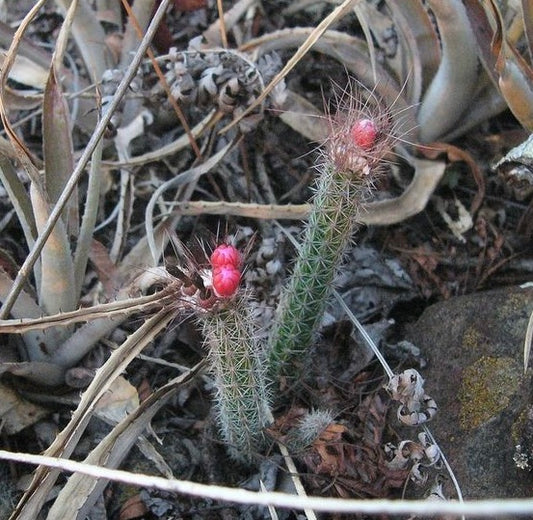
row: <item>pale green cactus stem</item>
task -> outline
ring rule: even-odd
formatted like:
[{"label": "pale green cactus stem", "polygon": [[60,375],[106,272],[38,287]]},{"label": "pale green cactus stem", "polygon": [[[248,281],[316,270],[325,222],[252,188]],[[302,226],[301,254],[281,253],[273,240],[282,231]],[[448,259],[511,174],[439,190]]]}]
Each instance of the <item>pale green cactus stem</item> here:
[{"label": "pale green cactus stem", "polygon": [[312,209],[306,228],[304,237],[293,272],[287,285],[282,293],[271,335],[267,366],[271,380],[276,382],[281,375],[292,380],[298,379],[305,364],[305,355],[323,316],[337,271],[342,262],[343,255],[357,228],[364,201],[367,200],[384,155],[391,148],[390,115],[378,106],[371,107],[362,101],[358,93],[344,92],[336,115],[329,117],[330,135],[323,148]]},{"label": "pale green cactus stem", "polygon": [[306,352],[325,310],[336,272],[357,225],[357,217],[360,211],[360,199],[365,188],[363,182],[349,178],[344,174],[327,167],[319,178],[312,211],[296,264],[287,286],[283,291],[278,311],[269,354],[269,371],[274,381],[279,375],[292,376],[298,375],[294,362],[301,364],[305,361],[302,355]]},{"label": "pale green cactus stem", "polygon": [[227,445],[228,452],[234,459],[244,463],[251,463],[258,452],[265,447],[264,429],[269,423],[270,412],[268,391],[264,366],[261,362],[262,349],[257,336],[257,328],[250,308],[249,299],[239,295],[226,302],[222,301],[212,308],[199,316],[208,350],[208,359],[215,388],[214,403],[217,421],[222,439]]}]

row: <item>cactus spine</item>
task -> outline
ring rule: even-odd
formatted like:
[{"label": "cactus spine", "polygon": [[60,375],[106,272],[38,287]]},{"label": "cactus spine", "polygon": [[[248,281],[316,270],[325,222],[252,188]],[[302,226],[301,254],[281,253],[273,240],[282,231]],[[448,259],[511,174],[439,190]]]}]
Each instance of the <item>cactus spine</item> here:
[{"label": "cactus spine", "polygon": [[357,225],[357,217],[360,211],[364,183],[330,167],[325,167],[319,178],[313,204],[313,209],[308,222],[305,235],[294,270],[281,298],[271,342],[272,348],[269,354],[269,370],[274,381],[279,375],[294,376],[292,364],[303,354],[313,339],[313,335],[323,315],[332,286],[333,280],[345,250]]}]

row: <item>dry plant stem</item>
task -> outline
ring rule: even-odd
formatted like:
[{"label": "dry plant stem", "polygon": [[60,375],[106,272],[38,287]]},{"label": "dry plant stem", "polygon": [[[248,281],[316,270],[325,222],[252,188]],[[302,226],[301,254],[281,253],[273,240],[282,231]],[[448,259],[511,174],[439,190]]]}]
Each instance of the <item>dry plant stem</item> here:
[{"label": "dry plant stem", "polygon": [[[171,93],[170,88],[153,52],[150,48],[147,48],[147,54],[150,59],[158,78],[166,93],[168,100],[175,112],[186,133],[190,144],[198,160],[202,160],[202,156],[197,143],[183,112],[179,104]],[[143,36],[141,27],[137,19],[133,10],[136,6],[132,9],[127,1],[121,0],[122,6],[128,14],[129,22],[136,32],[138,37],[142,40]]]},{"label": "dry plant stem", "polygon": [[[171,0],[163,0],[153,17],[144,39],[141,43],[113,98],[110,103],[108,109],[103,115],[76,166],[59,199],[51,212],[47,222],[25,261],[21,267],[13,284],[13,288],[5,301],[0,313],[0,319],[6,319],[31,270],[54,227],[85,169],[88,162],[97,144],[105,132],[113,114],[128,89],[130,84],[157,29]],[[8,75],[4,68],[2,77]]]},{"label": "dry plant stem", "polygon": [[369,515],[411,515],[435,518],[450,517],[455,518],[459,515],[468,515],[468,518],[498,518],[514,516],[531,518],[533,511],[533,498],[511,499],[502,497],[488,500],[448,501],[422,499],[412,500],[332,498],[321,496],[298,496],[282,492],[261,492],[249,491],[241,488],[210,485],[184,480],[171,479],[156,476],[106,468],[94,465],[61,458],[0,450],[0,459],[29,464],[38,464],[66,472],[77,472],[92,477],[120,482],[145,489],[152,488],[173,493],[241,504],[273,505],[280,508],[297,509],[309,508],[321,512],[352,514]]},{"label": "dry plant stem", "polygon": [[240,462],[251,463],[256,452],[264,447],[265,441],[263,430],[269,423],[270,412],[269,405],[269,398],[264,370],[261,361],[261,351],[253,318],[246,298],[239,296],[200,316],[200,320],[209,351],[208,359],[216,388],[215,403],[216,416],[222,439],[227,445],[230,455]]},{"label": "dry plant stem", "polygon": [[[115,350],[107,361],[97,372],[93,380],[82,396],[79,405],[68,424],[56,437],[51,445],[46,451],[46,455],[66,458],[71,455],[86,427],[93,413],[97,402],[109,389],[111,384],[126,368],[129,364],[143,349],[150,342],[165,328],[176,314],[171,310],[161,310],[150,318],[123,343],[120,347]],[[17,505],[12,516],[13,519],[36,518],[56,480],[59,472],[40,466],[35,472],[32,482]]]},{"label": "dry plant stem", "polygon": [[220,133],[226,132],[263,103],[266,98],[278,83],[284,79],[287,75],[320,38],[326,30],[340,18],[348,13],[352,6],[356,4],[360,0],[344,0],[341,5],[337,6],[329,15],[322,20],[320,24],[316,27],[293,55],[287,62],[283,68],[272,80],[257,99],[238,117],[220,131]]},{"label": "dry plant stem", "polygon": [[[200,373],[206,362],[202,361],[185,373],[173,379],[153,393],[136,408],[126,415],[113,429],[90,453],[84,462],[105,467],[118,467],[146,429],[156,412],[161,409],[176,392]],[[48,518],[64,519],[69,518],[86,518],[94,507],[95,503],[105,487],[109,483],[104,479],[91,479],[84,475],[76,474],[71,476],[66,484],[61,490],[48,514]]]}]

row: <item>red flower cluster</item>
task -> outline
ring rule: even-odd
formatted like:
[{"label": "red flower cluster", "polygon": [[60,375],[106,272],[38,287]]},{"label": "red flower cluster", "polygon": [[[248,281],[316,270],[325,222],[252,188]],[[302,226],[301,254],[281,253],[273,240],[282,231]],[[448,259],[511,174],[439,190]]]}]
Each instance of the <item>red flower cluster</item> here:
[{"label": "red flower cluster", "polygon": [[230,297],[235,294],[239,286],[241,278],[241,254],[234,246],[227,244],[221,244],[211,253],[210,261],[212,268],[212,282],[213,288],[217,296],[222,297]]}]

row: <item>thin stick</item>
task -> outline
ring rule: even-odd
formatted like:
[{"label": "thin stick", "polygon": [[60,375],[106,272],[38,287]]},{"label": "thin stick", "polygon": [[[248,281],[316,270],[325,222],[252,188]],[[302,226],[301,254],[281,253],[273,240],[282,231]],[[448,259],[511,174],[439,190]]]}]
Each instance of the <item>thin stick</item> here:
[{"label": "thin stick", "polygon": [[24,463],[43,465],[71,472],[79,472],[93,477],[102,478],[146,488],[155,488],[171,492],[229,502],[245,504],[272,505],[278,507],[297,509],[309,508],[317,511],[347,513],[403,515],[407,514],[428,516],[455,515],[483,518],[511,515],[532,517],[533,511],[533,499],[509,499],[473,500],[464,502],[416,500],[362,499],[346,499],[322,497],[309,497],[297,496],[279,492],[256,492],[235,488],[202,484],[190,481],[172,479],[105,468],[65,459],[0,450],[0,459],[10,460]]},{"label": "thin stick", "polygon": [[[189,125],[182,110],[177,101],[173,96],[167,81],[158,63],[152,50],[148,47],[146,51],[147,54],[166,94],[169,102],[174,110],[187,135],[192,148],[198,160],[202,160],[202,156],[200,150]],[[141,41],[143,38],[142,30],[129,4],[126,0],[122,0],[122,4],[127,13],[130,20]]]},{"label": "thin stick", "polygon": [[222,0],[217,0],[217,6],[219,17],[220,23],[219,28],[220,26],[220,33],[221,37],[222,45],[224,48],[228,48],[227,32],[226,30]]},{"label": "thin stick", "polygon": [[261,104],[278,83],[284,79],[285,77],[296,65],[330,26],[339,18],[346,14],[353,4],[360,0],[345,0],[342,4],[338,6],[316,27],[288,61],[281,71],[274,77],[270,83],[257,98],[253,104],[238,117],[220,131],[220,133],[224,133],[234,126]]}]

